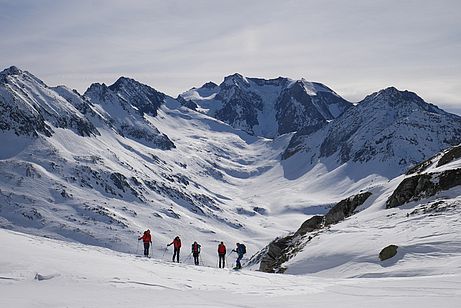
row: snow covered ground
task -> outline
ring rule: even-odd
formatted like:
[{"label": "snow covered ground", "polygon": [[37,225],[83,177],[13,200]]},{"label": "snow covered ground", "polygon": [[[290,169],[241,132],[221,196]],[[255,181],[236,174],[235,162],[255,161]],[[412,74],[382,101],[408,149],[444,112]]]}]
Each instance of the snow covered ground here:
[{"label": "snow covered ground", "polygon": [[[112,307],[298,307],[372,307],[376,308],[393,306],[400,307],[458,307],[461,300],[461,271],[424,277],[334,278],[268,274],[244,270],[238,271],[172,263],[156,259],[141,258],[98,247],[53,240],[0,229],[0,245],[2,249],[0,256],[0,307]],[[441,267],[449,268],[449,264],[440,264]]]}]

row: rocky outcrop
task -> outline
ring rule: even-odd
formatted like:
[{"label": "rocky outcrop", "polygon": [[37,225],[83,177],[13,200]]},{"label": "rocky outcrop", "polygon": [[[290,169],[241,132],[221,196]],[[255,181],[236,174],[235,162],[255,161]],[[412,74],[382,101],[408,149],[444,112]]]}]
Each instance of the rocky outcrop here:
[{"label": "rocky outcrop", "polygon": [[353,214],[357,207],[364,203],[371,194],[370,192],[366,192],[348,198],[341,201],[334,206],[325,216],[325,224],[326,226],[338,223]]},{"label": "rocky outcrop", "polygon": [[435,195],[437,192],[446,190],[461,185],[461,169],[454,169],[452,170],[447,170],[442,172],[422,174],[406,178],[402,181],[386,202],[386,208],[392,208],[400,206],[411,201],[415,201]]},{"label": "rocky outcrop", "polygon": [[395,256],[397,253],[398,246],[394,245],[390,245],[384,248],[383,248],[379,254],[379,259],[382,261],[389,259]]},{"label": "rocky outcrop", "polygon": [[[276,239],[263,249],[260,254],[253,257],[250,263],[255,263],[260,262],[259,271],[274,273],[283,273],[286,269],[280,266],[293,257],[304,248],[306,244],[322,230],[330,225],[337,223],[352,215],[359,205],[364,203],[371,195],[370,191],[352,196],[337,203],[325,216],[317,215],[306,220],[296,232],[288,236]],[[309,232],[310,234],[307,238],[305,237]]]},{"label": "rocky outcrop", "polygon": [[461,158],[461,145],[459,145],[452,148],[439,159],[437,166],[438,167],[442,166],[451,162],[456,159]]}]

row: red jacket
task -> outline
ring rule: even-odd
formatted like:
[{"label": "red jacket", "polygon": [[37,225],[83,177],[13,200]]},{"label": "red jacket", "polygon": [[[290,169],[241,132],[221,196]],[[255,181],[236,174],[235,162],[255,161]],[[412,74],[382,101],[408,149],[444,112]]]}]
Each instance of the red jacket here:
[{"label": "red jacket", "polygon": [[180,248],[181,246],[181,240],[179,238],[175,238],[172,243],[168,244],[170,245],[173,244],[174,248]]},{"label": "red jacket", "polygon": [[226,254],[226,246],[223,244],[219,244],[218,247],[218,254]]},{"label": "red jacket", "polygon": [[144,236],[139,237],[138,240],[141,240],[142,239],[144,243],[150,243],[151,241],[151,236],[150,232],[145,231],[143,235]]}]

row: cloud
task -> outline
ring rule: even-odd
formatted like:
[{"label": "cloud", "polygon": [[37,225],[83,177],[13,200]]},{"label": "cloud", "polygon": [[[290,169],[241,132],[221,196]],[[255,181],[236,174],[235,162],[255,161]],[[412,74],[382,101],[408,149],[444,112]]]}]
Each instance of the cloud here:
[{"label": "cloud", "polygon": [[64,83],[83,92],[93,81],[111,83],[121,75],[133,77],[173,96],[189,88],[211,80],[219,83],[224,75],[237,72],[250,76],[265,77],[285,76],[320,81],[330,86],[348,99],[359,100],[369,93],[391,85],[414,91],[429,101],[454,109],[461,105],[459,94],[461,79],[461,3],[457,1],[352,1],[341,0],[309,1],[231,1],[227,2],[205,1],[46,1],[0,1],[0,65],[4,67],[14,64],[30,71],[52,85]]}]

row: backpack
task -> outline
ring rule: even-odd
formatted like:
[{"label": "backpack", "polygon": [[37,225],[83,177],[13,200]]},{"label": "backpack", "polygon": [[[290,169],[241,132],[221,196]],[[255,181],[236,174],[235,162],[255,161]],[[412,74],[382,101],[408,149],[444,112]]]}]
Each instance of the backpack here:
[{"label": "backpack", "polygon": [[246,254],[246,246],[244,244],[240,244],[240,250],[242,254]]}]

